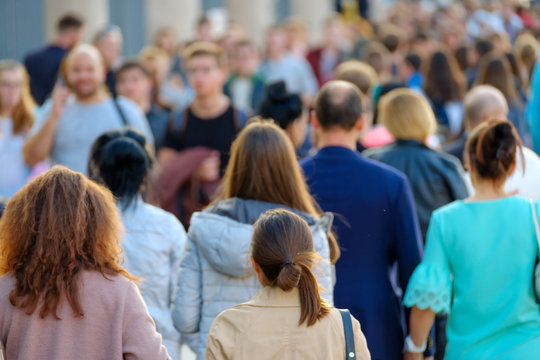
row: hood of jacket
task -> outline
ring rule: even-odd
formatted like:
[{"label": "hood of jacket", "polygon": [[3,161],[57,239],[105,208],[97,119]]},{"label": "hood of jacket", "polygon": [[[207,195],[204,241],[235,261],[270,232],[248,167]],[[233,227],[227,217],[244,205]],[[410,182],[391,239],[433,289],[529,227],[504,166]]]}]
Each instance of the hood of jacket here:
[{"label": "hood of jacket", "polygon": [[245,200],[237,198],[231,198],[217,203],[207,208],[203,211],[194,213],[190,223],[189,236],[197,243],[201,254],[212,267],[217,271],[233,277],[246,277],[254,274],[249,258],[253,225],[260,215],[271,209],[283,208],[293,212],[302,217],[309,225],[313,233],[319,228],[327,232],[331,230],[333,215],[329,213],[318,219],[308,214],[282,205],[253,200]]}]

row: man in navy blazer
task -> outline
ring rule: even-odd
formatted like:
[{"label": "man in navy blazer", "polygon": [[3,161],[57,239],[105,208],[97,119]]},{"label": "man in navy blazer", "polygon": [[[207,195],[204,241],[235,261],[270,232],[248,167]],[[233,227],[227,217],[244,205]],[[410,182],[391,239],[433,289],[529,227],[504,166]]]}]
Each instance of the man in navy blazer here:
[{"label": "man in navy blazer", "polygon": [[335,213],[335,227],[342,251],[340,260],[336,263],[335,307],[348,308],[360,322],[373,359],[380,360],[401,360],[404,339],[407,331],[405,312],[401,297],[414,270],[421,260],[423,250],[422,241],[410,186],[406,177],[398,171],[388,166],[362,157],[356,149],[358,135],[363,126],[362,108],[360,94],[355,85],[342,81],[331,81],[322,87],[317,97],[312,122],[318,136],[318,152],[301,162],[311,192],[323,210]]}]

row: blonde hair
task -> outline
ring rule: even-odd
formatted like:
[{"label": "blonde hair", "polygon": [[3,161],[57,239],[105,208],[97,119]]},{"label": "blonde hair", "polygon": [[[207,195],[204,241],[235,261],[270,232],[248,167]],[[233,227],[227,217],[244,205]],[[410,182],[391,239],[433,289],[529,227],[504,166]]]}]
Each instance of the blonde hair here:
[{"label": "blonde hair", "polygon": [[188,61],[196,57],[201,56],[207,56],[214,57],[216,61],[219,68],[227,68],[227,59],[223,48],[219,45],[212,42],[199,41],[191,44],[186,47],[183,53],[186,61]]},{"label": "blonde hair", "polygon": [[355,85],[363,94],[368,95],[371,89],[378,81],[378,77],[374,68],[367,63],[356,60],[349,60],[340,64],[336,69],[336,80],[342,80],[347,81]]},{"label": "blonde hair", "polygon": [[436,123],[435,116],[427,100],[421,95],[411,89],[400,88],[392,91],[382,97],[379,107],[380,115],[382,124],[386,126],[387,130],[397,139],[412,139],[423,142],[427,137],[435,132],[436,128]]},{"label": "blonde hair", "polygon": [[[21,90],[21,97],[19,102],[15,107],[12,114],[10,114],[13,124],[13,134],[18,134],[23,131],[28,130],[32,127],[34,121],[35,103],[30,91],[29,81],[29,77],[23,65],[13,60],[0,60],[0,79],[5,71],[19,71],[22,79]],[[0,111],[3,110],[0,102]]]}]

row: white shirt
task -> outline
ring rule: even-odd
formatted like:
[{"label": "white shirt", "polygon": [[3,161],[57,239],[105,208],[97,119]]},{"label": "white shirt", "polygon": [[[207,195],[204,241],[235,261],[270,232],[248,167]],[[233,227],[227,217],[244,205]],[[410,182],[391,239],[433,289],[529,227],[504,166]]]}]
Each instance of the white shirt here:
[{"label": "white shirt", "polygon": [[[540,159],[535,152],[527,148],[523,148],[525,164],[525,173],[523,170],[523,165],[521,157],[518,153],[516,161],[516,169],[510,178],[507,179],[505,186],[505,191],[510,195],[518,195],[535,200],[540,200]],[[464,180],[471,195],[475,194],[475,190],[470,179],[470,175],[467,171],[464,176]]]},{"label": "white shirt", "polygon": [[15,135],[13,133],[13,123],[11,118],[4,118],[0,120],[0,197],[8,199],[14,195],[21,187],[25,185],[30,175],[31,169],[24,163],[23,148],[27,133],[25,132]]}]

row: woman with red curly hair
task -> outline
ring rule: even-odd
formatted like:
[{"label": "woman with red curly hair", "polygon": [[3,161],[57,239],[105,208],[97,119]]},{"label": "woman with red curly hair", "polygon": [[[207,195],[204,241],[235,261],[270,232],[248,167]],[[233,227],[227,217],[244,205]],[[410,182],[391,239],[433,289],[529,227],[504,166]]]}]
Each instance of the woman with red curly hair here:
[{"label": "woman with red curly hair", "polygon": [[169,359],[168,355],[149,315],[132,276],[120,265],[121,249],[119,242],[122,228],[112,193],[87,179],[81,174],[58,166],[37,178],[22,189],[11,199],[0,222],[0,314],[0,350],[9,359]]}]

